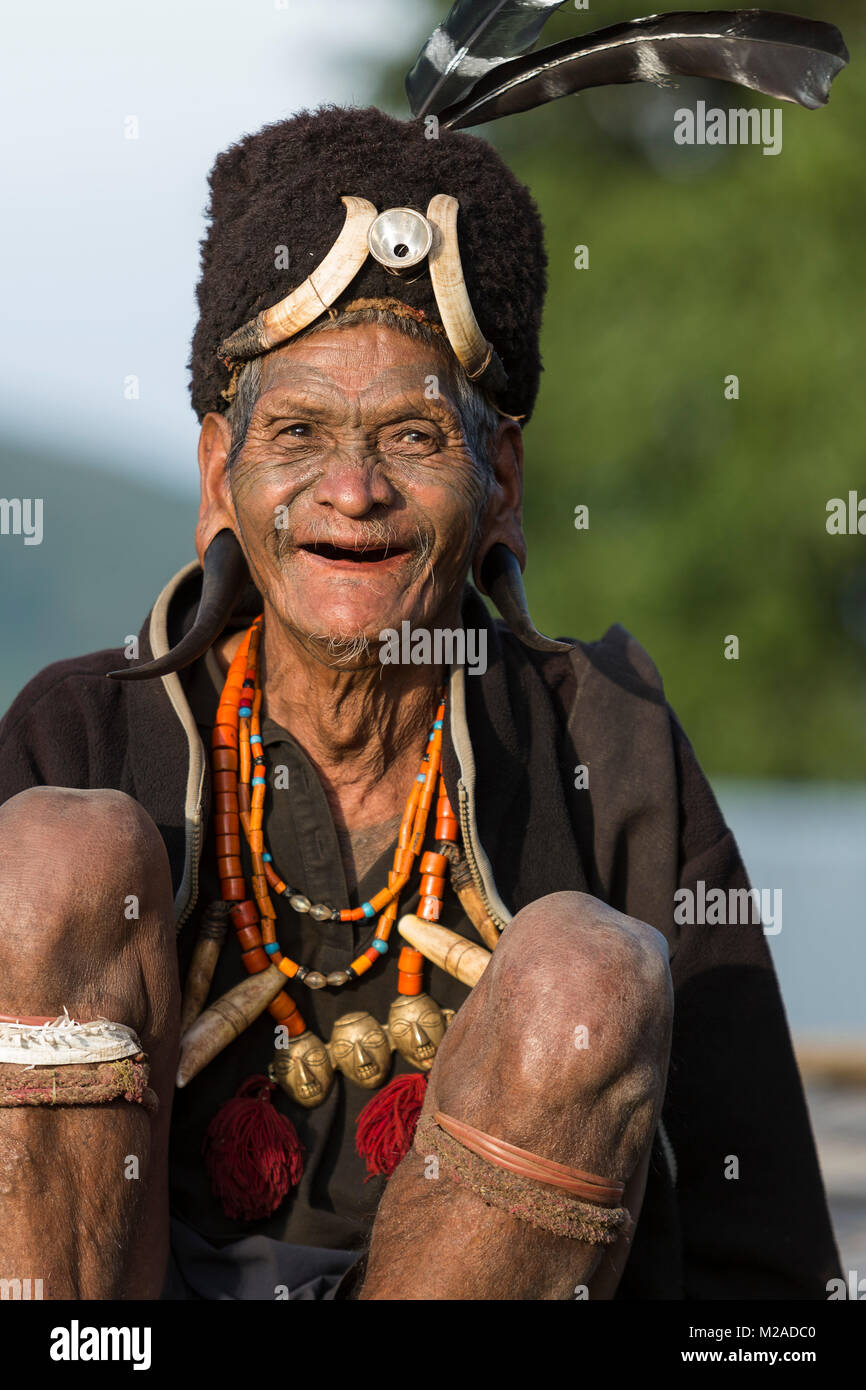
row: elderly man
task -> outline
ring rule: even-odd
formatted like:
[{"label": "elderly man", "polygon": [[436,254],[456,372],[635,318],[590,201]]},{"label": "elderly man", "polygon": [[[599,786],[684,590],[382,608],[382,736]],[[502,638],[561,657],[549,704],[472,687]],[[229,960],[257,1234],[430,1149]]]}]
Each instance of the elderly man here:
[{"label": "elderly man", "polygon": [[[607,1298],[822,1297],[837,1261],[799,1079],[761,923],[683,925],[675,917],[675,894],[746,888],[738,852],[645,652],[618,626],[596,642],[551,642],[533,629],[522,592],[522,433],[537,394],[544,257],[539,216],[526,192],[483,141],[366,111],[328,109],[267,128],[224,153],[215,166],[192,364],[192,397],[201,421],[198,556],[160,594],[135,646],[49,666],[20,696],[2,723],[0,1006],[0,1236],[5,1264],[58,1298]],[[438,659],[434,635],[473,637],[476,664]],[[476,588],[489,592],[507,621],[494,622]],[[382,659],[392,633],[405,660]]]}]

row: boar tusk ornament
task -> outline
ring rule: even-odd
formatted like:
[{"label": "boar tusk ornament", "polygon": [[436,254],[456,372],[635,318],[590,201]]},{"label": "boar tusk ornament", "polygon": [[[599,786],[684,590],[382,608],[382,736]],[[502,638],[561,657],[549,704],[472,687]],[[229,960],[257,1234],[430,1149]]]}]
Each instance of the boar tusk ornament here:
[{"label": "boar tusk ornament", "polygon": [[498,353],[484,335],[473,312],[461,264],[457,232],[458,200],[445,194],[433,195],[424,214],[410,207],[392,207],[380,213],[367,199],[347,194],[340,198],[346,210],[344,225],[333,246],[312,274],[280,301],[237,329],[220,343],[217,354],[233,374],[225,399],[232,399],[237,383],[237,369],[244,363],[289,340],[330,309],[355,278],[370,254],[389,274],[398,275],[426,260],[442,325],[453,351],[469,377],[494,395],[506,389],[507,377]]}]

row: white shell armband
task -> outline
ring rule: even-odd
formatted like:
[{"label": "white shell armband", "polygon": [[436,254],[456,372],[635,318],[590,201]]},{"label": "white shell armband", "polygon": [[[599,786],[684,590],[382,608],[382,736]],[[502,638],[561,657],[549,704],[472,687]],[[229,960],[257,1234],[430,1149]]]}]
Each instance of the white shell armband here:
[{"label": "white shell armband", "polygon": [[100,1019],[84,1022],[74,1021],[65,1010],[63,1016],[45,1023],[26,1021],[0,1021],[0,1063],[34,1066],[109,1062],[142,1053],[142,1046],[135,1032],[127,1026]]}]

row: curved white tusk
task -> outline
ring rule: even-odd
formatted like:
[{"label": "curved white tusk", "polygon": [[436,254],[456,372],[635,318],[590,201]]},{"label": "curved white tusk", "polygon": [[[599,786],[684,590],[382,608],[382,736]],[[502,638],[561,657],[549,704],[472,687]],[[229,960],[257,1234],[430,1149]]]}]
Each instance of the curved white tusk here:
[{"label": "curved white tusk", "polygon": [[218,1054],[264,1012],[286,983],[286,977],[271,964],[264,970],[248,977],[212,1003],[192,1024],[181,1040],[176,1085],[181,1089],[191,1080]]},{"label": "curved white tusk", "polygon": [[399,934],[429,960],[463,983],[471,987],[475,986],[489,963],[491,956],[490,952],[447,928],[424,920],[409,912],[401,918],[398,924]]},{"label": "curved white tusk", "polygon": [[433,244],[429,257],[430,274],[437,305],[450,345],[469,378],[473,380],[483,379],[483,385],[494,391],[502,391],[507,381],[499,357],[481,331],[472,309],[463,274],[457,235],[458,201],[449,195],[437,194],[430,200],[426,215],[434,230]]},{"label": "curved white tusk", "polygon": [[362,266],[369,253],[367,238],[370,227],[377,216],[377,210],[367,199],[344,195],[341,199],[346,208],[345,222],[333,246],[313,272],[283,300],[262,312],[223,341],[218,350],[220,357],[236,362],[248,360],[291,338],[321,315],[349,285]]}]

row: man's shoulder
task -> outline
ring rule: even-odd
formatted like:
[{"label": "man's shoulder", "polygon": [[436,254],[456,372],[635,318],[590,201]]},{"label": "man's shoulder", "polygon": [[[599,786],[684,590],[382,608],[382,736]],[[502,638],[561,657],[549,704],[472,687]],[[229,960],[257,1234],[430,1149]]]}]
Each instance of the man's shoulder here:
[{"label": "man's shoulder", "polygon": [[657,700],[664,702],[664,689],[661,674],[646,648],[621,623],[613,623],[597,640],[587,641],[573,639],[572,651],[568,654],[576,672],[587,678],[590,674],[612,683],[628,694],[647,699],[655,691]]},{"label": "man's shoulder", "polygon": [[10,737],[21,724],[30,718],[63,710],[68,718],[74,710],[88,703],[107,708],[121,696],[122,683],[109,681],[107,675],[125,664],[123,648],[101,650],[51,663],[31,678],[15,698],[0,722],[0,740]]},{"label": "man's shoulder", "polygon": [[565,712],[588,702],[603,706],[611,718],[619,707],[625,712],[638,702],[668,710],[662,677],[654,661],[644,646],[621,623],[613,623],[599,638],[591,640],[563,637],[557,639],[569,643],[566,652],[538,652],[527,649],[502,623],[498,625],[511,662],[521,665],[529,662]]}]

